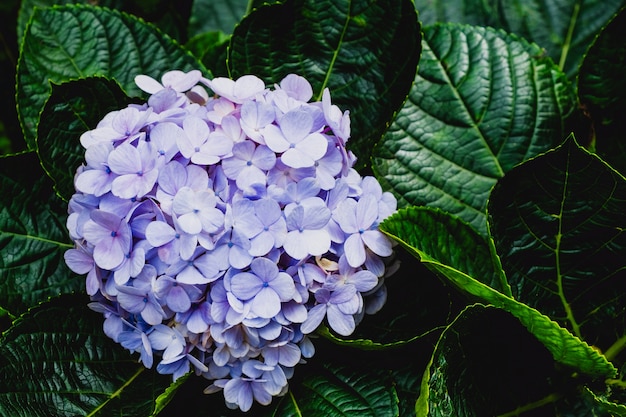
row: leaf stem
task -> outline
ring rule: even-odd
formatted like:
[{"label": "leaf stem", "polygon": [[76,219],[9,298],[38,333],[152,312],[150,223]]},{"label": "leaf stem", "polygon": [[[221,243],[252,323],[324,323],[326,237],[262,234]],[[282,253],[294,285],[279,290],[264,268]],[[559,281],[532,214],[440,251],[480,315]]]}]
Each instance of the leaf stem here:
[{"label": "leaf stem", "polygon": [[626,335],[625,335],[620,338],[607,349],[604,354],[607,360],[612,361],[626,346]]},{"label": "leaf stem", "polygon": [[337,45],[335,49],[323,82],[319,90],[319,94],[316,100],[321,101],[323,94],[324,89],[327,87],[331,74],[338,56],[346,34],[351,18],[352,18],[351,13],[351,1],[349,1],[347,17],[341,32],[340,38]]},{"label": "leaf stem", "polygon": [[109,397],[90,412],[86,417],[96,416],[111,400],[117,397],[122,393],[124,389],[131,385],[135,379],[141,375],[141,373],[147,368],[143,367],[138,368],[137,372],[133,375],[118,389],[114,392],[109,395]]},{"label": "leaf stem", "polygon": [[566,313],[567,319],[571,325],[575,336],[582,340],[582,336],[580,331],[580,327],[575,318],[571,307],[566,298],[564,290],[563,280],[563,276],[561,271],[560,258],[561,240],[563,236],[563,215],[565,208],[565,202],[567,195],[567,191],[569,176],[569,158],[566,166],[562,197],[559,212],[556,216],[558,219],[558,230],[555,239],[555,263],[558,293],[558,294]]},{"label": "leaf stem", "polygon": [[512,417],[519,416],[523,413],[533,410],[548,404],[553,403],[557,401],[563,397],[563,395],[558,393],[552,393],[541,399],[537,401],[519,407],[514,410],[499,415],[496,417]]},{"label": "leaf stem", "polygon": [[580,1],[577,1],[574,5],[574,9],[571,17],[570,22],[564,43],[559,62],[559,67],[562,71],[564,68],[565,62],[567,58],[572,40],[574,31],[580,10]]}]

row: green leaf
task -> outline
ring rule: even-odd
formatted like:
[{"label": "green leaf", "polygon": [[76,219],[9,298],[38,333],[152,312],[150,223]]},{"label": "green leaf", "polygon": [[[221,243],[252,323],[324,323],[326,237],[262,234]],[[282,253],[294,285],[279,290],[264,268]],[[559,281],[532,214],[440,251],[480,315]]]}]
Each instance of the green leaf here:
[{"label": "green leaf", "polygon": [[247,12],[249,0],[194,0],[188,26],[188,34],[190,38],[208,32],[221,32],[225,34],[231,34],[235,27]]},{"label": "green leaf", "polygon": [[170,384],[165,391],[156,398],[155,402],[155,406],[153,411],[150,417],[154,417],[160,414],[171,401],[179,389],[189,378],[193,374],[190,372],[187,373]]},{"label": "green leaf", "polygon": [[126,351],[106,336],[102,330],[103,317],[87,308],[88,297],[80,295],[65,295],[46,302],[32,309],[17,321],[0,339],[0,372],[3,376],[0,380],[0,415],[22,415],[46,417],[88,415],[121,415],[136,416],[147,415],[152,411],[156,398],[170,385],[171,377],[158,374],[143,367]]},{"label": "green leaf", "polygon": [[227,49],[230,41],[230,37],[222,32],[205,32],[192,38],[186,43],[185,47],[205,65],[205,67],[210,69],[212,74],[216,77],[228,77],[227,59]]},{"label": "green leaf", "polygon": [[0,277],[0,304],[14,315],[18,315],[51,296],[81,290],[84,286],[84,280],[71,272],[67,267],[63,259],[63,253],[72,246],[65,224],[67,216],[67,206],[52,191],[51,182],[42,171],[34,153],[28,153],[0,159],[0,231]]},{"label": "green leaf", "polygon": [[[55,5],[78,4],[85,4],[89,3],[89,0],[21,0],[19,8],[17,22],[17,39],[20,40],[23,38],[27,25],[34,12],[35,8],[42,8],[51,7]],[[98,2],[102,7],[116,8],[120,5],[121,1],[117,0],[103,0]]]},{"label": "green leaf", "polygon": [[[530,405],[539,401],[557,400],[558,396],[546,399],[552,392],[552,384],[559,379],[554,367],[554,362],[548,351],[510,314],[497,308],[474,305],[464,310],[442,334],[433,353],[430,364],[424,374],[420,396],[415,409],[418,417],[496,416],[527,405],[527,411],[535,409]],[[553,415],[542,409],[547,413],[538,415]]]},{"label": "green leaf", "polygon": [[491,0],[487,1],[471,0],[416,0],[415,3],[424,24],[447,21],[483,26],[489,26],[515,34],[537,44],[544,49],[546,54],[551,57],[568,76],[572,81],[575,77],[584,53],[600,29],[626,2],[622,0],[536,0],[531,2],[522,0]]},{"label": "green leaf", "polygon": [[515,165],[559,143],[563,135],[563,118],[571,112],[574,101],[570,85],[549,59],[540,56],[540,49],[518,38],[492,29],[451,24],[424,27],[423,51],[416,79],[407,101],[374,151],[373,166],[379,180],[397,196],[400,206],[427,205],[440,208],[465,220],[483,235],[487,236],[485,208],[492,185]]},{"label": "green leaf", "polygon": [[[448,252],[448,247],[470,249],[464,246],[467,242],[465,236],[478,233],[465,223],[458,222],[455,227],[467,229],[462,232],[456,231],[449,238],[452,243],[440,244],[436,235],[422,232],[427,227],[438,227],[441,234],[451,221],[445,221],[444,225],[436,226],[430,224],[439,221],[432,214],[430,220],[424,220],[420,214],[425,208],[412,207],[401,210],[388,218],[380,225],[380,229],[398,242],[421,261],[425,266],[476,300],[494,305],[509,312],[519,319],[548,349],[559,363],[575,368],[586,374],[597,376],[607,376],[614,375],[616,371],[612,364],[594,349],[542,313],[496,290],[469,274],[478,272],[474,265],[468,264],[462,260],[453,259]],[[465,237],[456,243],[455,236]]]},{"label": "green leaf", "polygon": [[626,332],[626,260],[623,255],[626,249],[625,223],[626,180],[597,157],[580,147],[571,136],[564,144],[510,171],[494,188],[489,204],[490,225],[496,248],[507,274],[515,298],[541,311],[568,328],[576,335],[605,350]]},{"label": "green leaf", "polygon": [[[590,388],[584,388],[583,394],[586,399],[590,399],[595,409],[597,409],[599,413],[603,412],[613,417],[626,417],[626,405],[623,403],[616,403],[606,395],[601,395],[594,393]],[[622,391],[626,387],[623,385],[620,387]]]},{"label": "green leaf", "polygon": [[379,370],[369,371],[365,369],[357,369],[342,366],[336,363],[331,363],[295,385],[290,384],[291,390],[283,397],[272,412],[272,417],[302,416],[313,416],[318,415],[354,417],[393,417],[398,416],[398,399],[390,373]]},{"label": "green leaf", "polygon": [[314,92],[314,99],[321,99],[323,90],[328,87],[334,104],[350,112],[352,133],[348,147],[358,156],[361,167],[368,163],[372,145],[379,139],[395,112],[403,103],[413,81],[420,52],[420,30],[413,4],[408,0],[395,1],[347,0],[288,0],[283,3],[259,8],[247,15],[234,31],[229,49],[229,66],[231,74],[235,78],[248,73],[255,74],[269,84],[278,82],[289,73],[299,74],[311,82]]},{"label": "green leaf", "polygon": [[194,69],[204,70],[202,64],[170,38],[151,25],[129,15],[107,9],[75,5],[41,9],[36,9],[26,30],[18,64],[17,85],[18,112],[27,144],[31,150],[34,146],[39,116],[51,92],[50,82],[59,84],[71,80],[93,76],[100,76],[116,80],[129,96],[140,95],[141,91],[134,85],[134,77],[140,73],[159,79],[164,72],[173,69],[188,71]]},{"label": "green leaf", "polygon": [[82,133],[96,127],[98,123],[107,113],[124,108],[131,103],[130,98],[125,95],[118,84],[114,81],[98,77],[93,77],[69,82],[59,85],[53,84],[50,98],[46,103],[41,116],[41,121],[38,127],[37,150],[41,163],[47,173],[55,182],[55,190],[67,202],[75,192],[73,180],[77,169],[84,161],[85,150],[81,145],[79,140]]},{"label": "green leaf", "polygon": [[578,83],[579,102],[592,121],[595,138],[595,147],[599,155],[622,173],[626,175],[626,146],[623,139],[623,133],[626,129],[626,123],[623,116],[623,111],[626,106],[626,80],[623,76],[626,72],[626,40],[622,34],[622,30],[626,23],[626,9],[622,9],[597,37],[585,57],[579,72]]}]

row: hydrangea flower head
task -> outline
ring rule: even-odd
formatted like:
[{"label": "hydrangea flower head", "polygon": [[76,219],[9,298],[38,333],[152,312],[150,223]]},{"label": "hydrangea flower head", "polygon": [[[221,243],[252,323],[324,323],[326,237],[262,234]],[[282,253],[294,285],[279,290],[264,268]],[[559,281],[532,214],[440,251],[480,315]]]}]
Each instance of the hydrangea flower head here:
[{"label": "hydrangea flower head", "polygon": [[321,102],[310,102],[314,92],[306,79],[292,73],[270,89],[257,77],[249,74],[236,80],[203,78],[199,71],[169,71],[158,81],[142,74],[135,78],[138,87],[151,95],[146,103],[111,112],[80,138],[85,151],[85,163],[77,170],[67,225],[76,247],[67,251],[65,261],[74,272],[86,275],[86,289],[92,300],[90,307],[104,315],[104,333],[138,356],[141,363],[175,379],[191,371],[212,381],[205,392],[222,391],[227,405],[247,412],[254,402],[269,404],[274,396],[284,395],[295,366],[315,354],[310,335],[323,323],[342,336],[351,335],[365,313],[379,311],[387,295],[384,280],[396,266],[392,243],[377,229],[381,221],[396,210],[396,200],[371,177],[362,178],[352,167],[356,157],[345,147],[350,135],[350,115],[331,103],[330,93],[325,89]]}]

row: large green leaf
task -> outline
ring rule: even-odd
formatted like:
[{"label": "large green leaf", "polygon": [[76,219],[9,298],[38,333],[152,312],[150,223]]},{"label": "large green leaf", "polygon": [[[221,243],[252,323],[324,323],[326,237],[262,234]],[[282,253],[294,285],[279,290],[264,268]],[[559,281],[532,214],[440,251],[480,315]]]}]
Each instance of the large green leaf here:
[{"label": "large green leaf", "polygon": [[578,381],[566,374],[559,374],[549,353],[514,317],[500,309],[476,305],[468,308],[445,330],[437,344],[430,363],[424,375],[420,397],[416,405],[417,417],[549,416],[562,415],[584,417],[592,415],[605,415],[592,413],[589,406],[580,409],[581,404],[571,405],[571,398],[578,396],[578,391],[572,388]]},{"label": "large green leaf", "polygon": [[[51,7],[55,5],[78,4],[89,4],[91,0],[21,0],[17,18],[17,39],[21,40],[25,34],[26,27],[34,12],[35,8],[42,8]],[[106,7],[118,10],[122,3],[122,0],[99,0],[98,3],[101,7]]]},{"label": "large green leaf", "polygon": [[626,180],[597,157],[580,147],[571,136],[563,145],[510,171],[494,188],[489,204],[490,229],[515,298],[545,313],[580,337],[604,350],[626,333],[626,235],[623,228],[626,223]]},{"label": "large green leaf", "polygon": [[424,24],[446,21],[464,23],[480,26],[491,26],[520,36],[541,46],[545,51],[573,81],[585,51],[600,29],[620,7],[626,4],[625,0],[538,0],[532,1],[512,0],[415,0],[416,7]]},{"label": "large green leaf", "polygon": [[[476,249],[469,245],[479,240],[477,233],[468,225],[440,212],[424,207],[409,207],[399,211],[385,220],[380,226],[381,230],[396,240],[428,268],[476,300],[502,308],[515,316],[546,346],[557,362],[579,369],[584,373],[597,376],[615,376],[616,370],[607,359],[586,343],[573,335],[544,314],[496,290],[470,274],[486,274],[474,265],[478,260],[471,262],[471,257]],[[440,235],[445,235],[446,231],[456,230],[442,241]],[[476,235],[472,240],[468,239],[472,234]]]},{"label": "large green leaf", "polygon": [[208,32],[221,32],[225,34],[231,34],[235,26],[247,12],[249,0],[195,0],[193,2],[191,15],[189,20],[188,31],[189,38]]},{"label": "large green leaf", "polygon": [[282,398],[276,409],[270,414],[274,417],[325,415],[329,416],[380,417],[394,417],[398,415],[398,398],[389,373],[382,371],[370,371],[345,368],[335,363],[322,369],[314,375],[310,375],[299,384],[293,387],[291,392]]},{"label": "large green leaf", "polygon": [[608,24],[598,36],[586,55],[580,69],[578,80],[578,91],[581,104],[592,121],[595,135],[595,146],[599,155],[622,173],[626,175],[626,146],[623,133],[626,129],[626,122],[623,115],[626,104],[626,51],[626,39],[622,34],[626,21],[626,9],[622,9],[620,13]]},{"label": "large green leaf", "polygon": [[65,295],[51,300],[32,309],[17,321],[0,339],[0,415],[11,416],[73,417],[79,415],[105,415],[146,416],[154,409],[156,399],[170,384],[171,378],[147,369],[126,351],[107,337],[102,330],[102,316],[88,309],[86,295]]},{"label": "large green leaf", "polygon": [[67,206],[52,192],[52,183],[42,170],[33,152],[20,155],[0,158],[0,235],[0,304],[14,315],[18,315],[28,308],[57,294],[80,290],[84,287],[84,279],[78,277],[67,268],[63,259],[63,253],[73,246],[70,241],[65,224]]},{"label": "large green leaf", "polygon": [[361,167],[368,163],[372,145],[379,139],[394,113],[405,100],[413,80],[420,52],[420,30],[413,4],[408,0],[340,0],[288,0],[283,3],[259,8],[247,15],[234,31],[229,49],[229,68],[233,78],[250,73],[259,76],[268,84],[276,83],[289,73],[300,74],[312,83],[315,99],[320,99],[324,88],[329,87],[333,102],[343,110],[350,110],[352,136],[348,146],[358,156]]},{"label": "large green leaf", "polygon": [[40,113],[51,92],[50,82],[58,83],[91,76],[100,76],[115,79],[130,96],[142,93],[134,83],[134,77],[140,73],[159,79],[164,72],[174,69],[184,70],[203,69],[202,64],[170,38],[155,27],[127,14],[102,8],[74,5],[53,8],[36,9],[26,29],[18,65],[17,86],[18,112],[28,146],[33,149]]},{"label": "large green leaf", "polygon": [[103,78],[95,77],[68,82],[60,85],[53,84],[50,99],[46,102],[38,129],[37,150],[42,165],[50,177],[54,180],[56,192],[67,202],[75,192],[73,181],[76,170],[84,161],[85,150],[80,144],[79,140],[82,133],[96,127],[98,123],[108,112],[125,108],[131,101],[123,92],[118,84],[114,81]]},{"label": "large green leaf", "polygon": [[548,58],[542,57],[540,49],[516,37],[488,28],[449,24],[424,27],[423,51],[416,79],[408,100],[374,151],[373,165],[379,179],[397,195],[400,206],[425,205],[437,207],[460,217],[486,236],[485,207],[492,185],[515,165],[559,143],[563,137],[563,119],[572,110],[574,99],[569,83]]}]

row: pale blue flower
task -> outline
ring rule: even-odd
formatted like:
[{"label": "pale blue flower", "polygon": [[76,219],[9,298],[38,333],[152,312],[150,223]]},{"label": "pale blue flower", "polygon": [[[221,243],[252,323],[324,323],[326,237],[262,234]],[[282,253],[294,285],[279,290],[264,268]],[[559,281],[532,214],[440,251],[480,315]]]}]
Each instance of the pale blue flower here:
[{"label": "pale blue flower", "polygon": [[300,328],[304,335],[310,333],[316,329],[326,317],[329,325],[334,331],[341,335],[346,336],[350,335],[355,328],[354,314],[358,313],[358,300],[356,298],[357,293],[355,286],[342,286],[333,291],[326,288],[321,288],[315,292],[315,299],[317,303],[314,307],[309,310],[308,317],[302,324]]},{"label": "pale blue flower", "polygon": [[304,111],[294,110],[287,113],[280,119],[279,126],[269,125],[264,129],[263,134],[267,146],[273,151],[281,154],[280,160],[286,165],[293,168],[302,168],[314,166],[315,162],[320,159],[326,154],[327,146],[327,141],[325,137],[319,133],[311,131],[313,124],[313,119],[310,114]]},{"label": "pale blue flower", "polygon": [[288,231],[283,247],[288,255],[295,259],[303,259],[309,256],[317,256],[322,255],[328,251],[330,247],[330,236],[325,228],[331,216],[330,211],[321,199],[316,197],[308,200],[306,204],[295,205],[289,213],[286,213],[286,220]]},{"label": "pale blue flower", "polygon": [[251,300],[251,312],[260,317],[265,318],[272,318],[280,311],[281,303],[291,300],[295,292],[295,286],[292,277],[284,272],[280,272],[277,266],[271,261],[265,258],[255,258],[250,265],[251,272],[241,272],[232,277],[230,290],[238,299],[246,301]]},{"label": "pale blue flower", "polygon": [[205,121],[195,116],[188,116],[183,122],[184,135],[178,136],[176,142],[181,153],[184,157],[190,159],[193,163],[201,165],[212,165],[217,163],[225,156],[231,153],[233,143],[224,135],[213,135]]},{"label": "pale blue flower", "polygon": [[224,77],[216,77],[211,80],[203,79],[202,80],[214,93],[231,101],[231,102],[240,104],[253,98],[257,95],[262,93],[265,89],[265,85],[261,79],[253,75],[244,75],[236,80],[232,80]]},{"label": "pale blue flower", "polygon": [[220,210],[216,208],[217,198],[213,192],[209,190],[195,191],[189,187],[183,187],[175,194],[172,204],[172,212],[177,216],[180,227],[185,233],[194,234],[198,234],[202,232],[209,233],[217,232],[224,224],[224,215]]},{"label": "pale blue flower", "polygon": [[275,165],[276,161],[276,154],[266,147],[262,145],[256,146],[253,141],[246,140],[246,141],[235,144],[232,150],[233,156],[225,159],[222,162],[224,173],[229,179],[235,180],[238,188],[243,191],[247,190],[254,184],[260,184],[265,186],[267,179],[267,171],[271,170]]},{"label": "pale blue flower", "polygon": [[124,331],[119,334],[118,341],[124,348],[128,349],[132,352],[136,352],[140,353],[140,360],[146,368],[151,368],[153,363],[153,352],[151,343],[146,333],[137,329],[133,329],[128,331]]},{"label": "pale blue flower", "polygon": [[352,199],[345,200],[339,204],[333,213],[333,217],[342,229],[348,236],[344,243],[344,250],[347,261],[353,267],[358,267],[364,264],[366,257],[365,247],[366,247],[379,256],[390,256],[392,253],[392,246],[390,240],[376,228],[379,211],[378,200],[372,195],[368,194],[361,197],[358,202]]},{"label": "pale blue flower", "polygon": [[149,76],[145,75],[137,75],[134,79],[135,83],[139,88],[148,93],[153,94],[157,93],[166,88],[170,88],[177,92],[184,92],[189,90],[197,84],[202,77],[202,73],[197,70],[193,70],[186,73],[178,70],[175,70],[164,73],[160,82]]},{"label": "pale blue flower", "polygon": [[78,191],[99,197],[111,190],[111,184],[117,175],[111,171],[108,165],[108,159],[109,155],[113,149],[113,145],[108,142],[102,142],[89,147],[85,152],[85,159],[87,163],[87,167],[75,178],[75,186]]},{"label": "pale blue flower", "polygon": [[150,192],[156,183],[158,176],[158,170],[156,169],[156,161],[149,145],[145,142],[139,142],[138,146],[136,147],[128,143],[123,143],[116,148],[109,154],[108,161],[109,168],[118,176],[112,181],[111,188],[112,193],[116,196],[125,199],[138,198],[142,197]]},{"label": "pale blue flower", "polygon": [[94,246],[93,253],[93,257],[96,264],[101,268],[109,270],[113,270],[121,265],[125,258],[131,247],[131,232],[130,228],[125,220],[111,213],[100,210],[93,210],[90,214],[90,219],[86,221],[83,227],[83,235],[86,240]]},{"label": "pale blue flower", "polygon": [[263,137],[263,129],[275,120],[276,114],[274,107],[266,103],[253,101],[247,101],[241,106],[240,113],[241,117],[240,121],[242,129],[249,138],[254,141],[261,144],[265,144],[265,141]]}]

